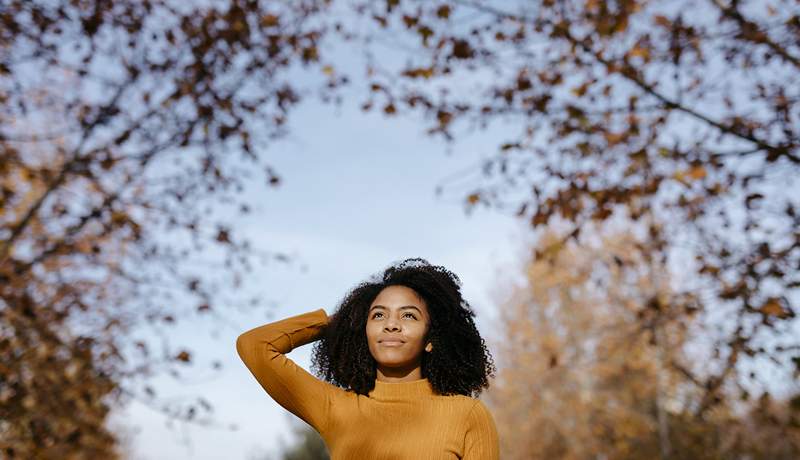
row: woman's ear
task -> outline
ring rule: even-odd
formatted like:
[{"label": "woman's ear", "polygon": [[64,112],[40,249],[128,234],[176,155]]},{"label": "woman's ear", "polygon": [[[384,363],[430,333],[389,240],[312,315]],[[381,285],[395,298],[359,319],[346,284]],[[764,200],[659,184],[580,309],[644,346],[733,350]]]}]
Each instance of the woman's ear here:
[{"label": "woman's ear", "polygon": [[433,348],[432,343],[430,340],[432,337],[432,325],[429,319],[424,337],[424,340],[428,342],[424,348],[425,352],[431,352]]}]

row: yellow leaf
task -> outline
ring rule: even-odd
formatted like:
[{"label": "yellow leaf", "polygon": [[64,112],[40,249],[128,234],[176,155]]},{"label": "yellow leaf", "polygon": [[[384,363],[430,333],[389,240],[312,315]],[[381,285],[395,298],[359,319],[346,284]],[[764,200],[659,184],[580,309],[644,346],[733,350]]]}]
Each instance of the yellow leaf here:
[{"label": "yellow leaf", "polygon": [[706,170],[704,167],[700,166],[693,166],[693,167],[689,169],[688,174],[692,179],[697,180],[701,180],[706,177]]},{"label": "yellow leaf", "polygon": [[685,185],[689,185],[690,181],[694,181],[701,180],[706,177],[707,173],[705,168],[702,166],[694,166],[682,171],[678,171],[673,174],[673,178],[678,181]]},{"label": "yellow leaf", "polygon": [[632,48],[627,54],[631,57],[640,57],[646,61],[648,61],[650,56],[649,49],[644,47],[639,46],[637,45]]},{"label": "yellow leaf", "polygon": [[323,73],[328,76],[329,76],[333,75],[334,71],[334,69],[333,67],[329,65],[325,65],[322,69]]}]

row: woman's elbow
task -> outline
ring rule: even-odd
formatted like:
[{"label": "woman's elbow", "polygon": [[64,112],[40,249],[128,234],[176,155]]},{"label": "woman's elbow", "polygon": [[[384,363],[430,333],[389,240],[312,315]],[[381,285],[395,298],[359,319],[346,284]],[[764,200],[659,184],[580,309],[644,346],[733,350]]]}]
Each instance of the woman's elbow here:
[{"label": "woman's elbow", "polygon": [[244,360],[251,354],[250,352],[252,349],[252,341],[246,332],[237,337],[236,344],[236,349],[239,356]]}]

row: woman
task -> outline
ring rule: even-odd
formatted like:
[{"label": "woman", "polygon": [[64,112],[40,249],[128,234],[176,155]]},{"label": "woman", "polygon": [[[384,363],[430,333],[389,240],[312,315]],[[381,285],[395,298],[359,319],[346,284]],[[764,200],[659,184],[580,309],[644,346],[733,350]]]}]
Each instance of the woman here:
[{"label": "woman", "polygon": [[[382,459],[413,460],[434,459],[497,460],[499,447],[495,423],[485,405],[475,398],[486,386],[495,369],[491,357],[473,321],[474,313],[461,295],[459,278],[443,267],[430,265],[425,259],[408,259],[386,269],[381,278],[359,284],[345,298],[331,317],[320,309],[261,326],[243,333],[237,340],[237,352],[266,392],[281,405],[316,429],[325,441],[332,459]],[[323,380],[317,379],[284,355],[293,349],[316,340],[311,362]]]}]

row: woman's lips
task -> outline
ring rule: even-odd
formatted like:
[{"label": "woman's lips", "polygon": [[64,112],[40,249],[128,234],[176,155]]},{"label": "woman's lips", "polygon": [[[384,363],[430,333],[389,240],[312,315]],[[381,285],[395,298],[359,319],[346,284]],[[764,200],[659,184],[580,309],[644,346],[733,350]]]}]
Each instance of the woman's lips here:
[{"label": "woman's lips", "polygon": [[382,345],[390,347],[397,347],[401,346],[405,343],[404,342],[397,340],[385,340],[380,342]]}]

